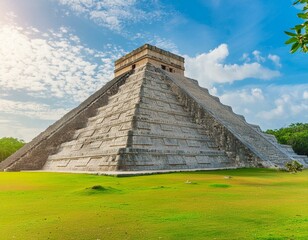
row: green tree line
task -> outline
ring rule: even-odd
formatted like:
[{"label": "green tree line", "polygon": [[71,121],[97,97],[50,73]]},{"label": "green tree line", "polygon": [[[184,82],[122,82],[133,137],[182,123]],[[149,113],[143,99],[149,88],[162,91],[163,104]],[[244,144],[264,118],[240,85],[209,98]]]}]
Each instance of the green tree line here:
[{"label": "green tree line", "polygon": [[274,135],[277,139],[280,144],[284,144],[291,145],[293,149],[297,154],[304,155],[308,155],[308,123],[293,123],[287,127],[273,130],[267,130],[266,133]]},{"label": "green tree line", "polygon": [[7,158],[8,157],[19,149],[26,144],[25,143],[23,140],[19,140],[15,138],[9,137],[3,137],[5,138],[0,138],[0,162]]}]

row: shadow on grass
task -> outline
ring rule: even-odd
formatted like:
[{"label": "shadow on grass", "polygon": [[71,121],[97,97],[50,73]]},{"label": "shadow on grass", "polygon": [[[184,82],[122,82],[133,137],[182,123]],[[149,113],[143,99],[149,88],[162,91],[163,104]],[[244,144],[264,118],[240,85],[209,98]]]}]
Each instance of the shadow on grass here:
[{"label": "shadow on grass", "polygon": [[121,193],[121,190],[114,188],[108,186],[106,187],[99,185],[95,185],[91,187],[88,187],[82,190],[77,192],[78,194],[83,195],[93,195],[108,194],[112,194]]}]

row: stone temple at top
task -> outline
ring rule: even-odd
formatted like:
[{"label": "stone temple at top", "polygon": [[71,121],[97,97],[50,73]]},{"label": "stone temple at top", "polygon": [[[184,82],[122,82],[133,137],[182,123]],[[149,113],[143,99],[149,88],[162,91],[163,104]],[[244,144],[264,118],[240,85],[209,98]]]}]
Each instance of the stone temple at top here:
[{"label": "stone temple at top", "polygon": [[207,89],[200,87],[197,81],[184,76],[184,58],[150,45],[146,44],[115,61],[115,78],[109,82],[74,109],[69,112],[22,148],[4,161],[0,163],[0,170],[5,171],[35,170],[89,172],[116,173],[123,172],[132,173],[188,170],[237,168],[246,167],[283,167],[286,162],[297,160],[307,168],[308,160],[307,156],[296,155],[290,146],[278,144],[274,136],[263,133],[258,126],[247,123],[243,116],[235,114],[230,107],[222,104],[217,97],[210,95]]}]

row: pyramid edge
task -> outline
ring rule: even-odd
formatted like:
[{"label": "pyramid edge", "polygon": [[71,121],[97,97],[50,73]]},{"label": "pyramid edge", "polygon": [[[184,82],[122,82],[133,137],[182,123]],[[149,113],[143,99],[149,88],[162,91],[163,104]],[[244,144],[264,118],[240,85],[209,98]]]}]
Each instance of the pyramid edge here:
[{"label": "pyramid edge", "polygon": [[[61,141],[51,148],[47,147],[53,136],[58,133],[70,124],[74,124],[74,119],[76,122],[76,118],[82,117],[81,115],[91,107],[95,109],[98,108],[94,106],[108,91],[114,87],[118,88],[117,84],[124,80],[125,81],[127,77],[131,75],[133,71],[129,71],[109,81],[101,88],[91,95],[85,100],[77,107],[71,110],[58,120],[54,123],[48,127],[31,141],[25,145],[20,149],[6,159],[0,163],[0,171],[9,171],[32,170],[40,170],[44,165],[47,159],[51,152],[56,150],[57,146],[69,139],[69,136],[65,137],[64,134]],[[31,161],[28,160],[36,149],[41,147],[42,145],[46,145],[46,147],[41,155],[43,155],[41,159],[38,160],[38,163],[33,163],[31,166]],[[26,160],[28,159],[27,166],[15,166]],[[73,129],[76,130],[77,126]]]}]

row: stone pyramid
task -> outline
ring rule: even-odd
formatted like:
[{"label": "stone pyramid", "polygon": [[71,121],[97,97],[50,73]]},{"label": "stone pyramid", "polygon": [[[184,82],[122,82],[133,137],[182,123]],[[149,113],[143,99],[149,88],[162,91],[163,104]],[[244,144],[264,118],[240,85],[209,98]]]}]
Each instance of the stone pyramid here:
[{"label": "stone pyramid", "polygon": [[219,169],[245,167],[283,167],[286,162],[295,159],[308,167],[308,156],[300,156],[295,154],[290,146],[278,144],[274,136],[263,133],[258,126],[248,124],[243,117],[234,113],[230,107],[222,104],[217,97],[211,96],[206,89],[198,86],[198,81],[184,77],[184,59],[179,56],[147,44],[121,58],[115,62],[115,78],[81,104],[52,125],[17,152],[0,164],[0,169],[7,171],[32,170],[89,172],[117,172],[124,171],[133,173],[143,171],[167,171],[209,169]]}]

